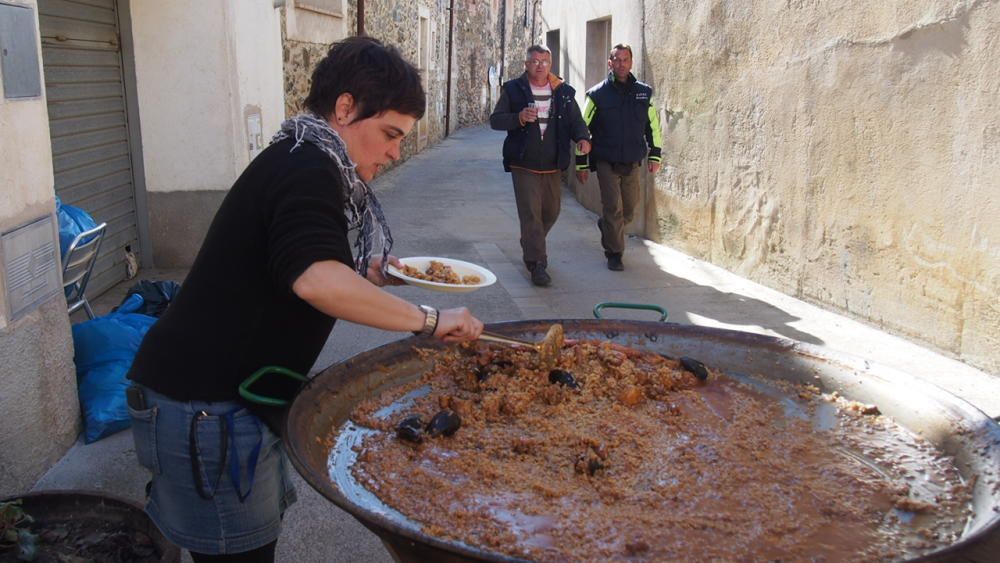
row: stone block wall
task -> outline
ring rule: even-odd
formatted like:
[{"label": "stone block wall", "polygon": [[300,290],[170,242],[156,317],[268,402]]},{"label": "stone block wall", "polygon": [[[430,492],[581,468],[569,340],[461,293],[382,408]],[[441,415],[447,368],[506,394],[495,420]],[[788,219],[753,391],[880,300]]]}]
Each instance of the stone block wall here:
[{"label": "stone block wall", "polygon": [[834,309],[937,348],[986,371],[1000,372],[1000,130],[995,113],[1000,101],[1000,2],[974,0],[945,3],[929,0],[820,2],[816,0],[748,1],[669,0],[645,3],[645,76],[655,87],[665,130],[665,166],[655,179],[653,220],[647,226],[647,235],[781,291]]},{"label": "stone block wall", "polygon": [[545,43],[541,38],[540,13],[541,15],[540,3],[535,0],[508,0],[510,12],[507,16],[507,23],[505,49],[504,81],[519,77],[524,71],[524,64],[527,48],[536,43]]},{"label": "stone block wall", "polygon": [[[455,94],[453,98],[451,126],[453,130],[487,121],[495,103],[498,90],[501,59],[502,6],[500,2],[487,0],[456,0],[456,11],[454,21],[454,55],[453,70]],[[490,84],[491,71],[494,77],[495,87]]]},{"label": "stone block wall", "polygon": [[303,111],[304,107],[303,103],[308,94],[309,90],[311,72],[317,61],[321,60],[327,53],[329,46],[299,41],[284,40],[283,45],[285,108],[285,117],[291,117]]},{"label": "stone block wall", "polygon": [[[540,10],[534,6],[536,0],[454,0],[454,15],[452,52],[452,101],[450,123],[451,130],[485,122],[493,109],[500,82],[523,73],[523,53],[539,33]],[[447,107],[449,0],[397,1],[365,2],[365,33],[395,46],[412,62],[418,63],[419,20],[421,11],[428,16],[431,34],[429,61],[424,77],[428,103],[422,126],[426,128],[427,147],[444,138]],[[315,63],[326,54],[330,45],[297,41],[283,37],[285,76],[286,116],[302,111],[302,102],[308,92],[310,74]],[[348,0],[346,22],[350,34],[357,31],[357,0]],[[416,131],[403,142],[403,160],[416,153],[418,141]],[[526,26],[524,18],[526,5],[529,16]]]},{"label": "stone block wall", "polygon": [[395,47],[411,62],[421,67],[418,57],[420,8],[424,8],[429,17],[430,37],[429,65],[421,69],[427,98],[427,109],[422,121],[403,142],[401,162],[418,152],[418,127],[425,127],[428,146],[444,137],[444,128],[447,62],[447,31],[448,19],[446,10],[440,9],[439,3],[447,7],[447,3],[436,0],[417,0],[409,2],[378,2],[366,1],[365,6],[365,33]]}]

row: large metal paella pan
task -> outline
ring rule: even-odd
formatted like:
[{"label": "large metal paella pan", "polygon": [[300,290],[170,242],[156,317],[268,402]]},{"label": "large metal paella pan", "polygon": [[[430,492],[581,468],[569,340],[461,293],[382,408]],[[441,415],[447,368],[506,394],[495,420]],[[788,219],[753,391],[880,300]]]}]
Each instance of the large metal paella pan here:
[{"label": "large metal paella pan", "polygon": [[[919,435],[952,459],[965,481],[972,484],[972,514],[959,541],[920,559],[928,561],[995,561],[1000,551],[1000,425],[976,408],[936,387],[886,367],[804,343],[743,332],[668,323],[602,320],[543,320],[493,324],[487,329],[504,335],[538,341],[554,321],[562,324],[569,339],[606,339],[619,344],[673,356],[695,356],[722,373],[749,374],[814,385],[822,391],[865,403],[872,403],[907,430]],[[440,561],[483,560],[505,561],[512,558],[473,546],[428,535],[415,523],[380,502],[373,494],[350,482],[351,448],[336,448],[325,439],[333,429],[343,426],[358,402],[384,390],[417,379],[429,366],[415,351],[413,347],[434,348],[443,344],[413,337],[385,345],[356,356],[317,375],[300,391],[289,411],[285,433],[286,446],[294,465],[311,486],[381,537],[399,559]]]}]

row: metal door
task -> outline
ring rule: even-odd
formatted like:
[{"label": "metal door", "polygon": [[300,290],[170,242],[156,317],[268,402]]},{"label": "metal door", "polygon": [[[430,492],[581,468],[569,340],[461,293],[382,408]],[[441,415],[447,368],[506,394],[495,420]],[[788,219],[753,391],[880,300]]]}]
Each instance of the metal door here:
[{"label": "metal door", "polygon": [[56,193],[63,203],[78,206],[91,214],[98,223],[107,222],[108,228],[89,286],[88,295],[95,296],[127,277],[126,251],[138,255],[139,249],[136,203],[127,114],[118,14],[115,0],[38,0],[44,76],[52,147]]}]

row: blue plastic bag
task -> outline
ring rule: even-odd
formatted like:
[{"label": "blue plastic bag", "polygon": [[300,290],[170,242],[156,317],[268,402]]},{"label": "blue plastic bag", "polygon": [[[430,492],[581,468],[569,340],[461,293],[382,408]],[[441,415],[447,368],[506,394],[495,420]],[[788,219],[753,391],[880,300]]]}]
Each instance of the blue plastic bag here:
[{"label": "blue plastic bag", "polygon": [[61,256],[65,256],[69,247],[78,234],[97,227],[97,224],[91,216],[85,211],[80,208],[74,206],[62,204],[60,199],[56,196],[56,210],[59,227],[59,236]]},{"label": "blue plastic bag", "polygon": [[80,404],[83,412],[86,443],[90,443],[129,427],[130,421],[126,400],[126,388],[131,384],[125,377],[148,329],[157,321],[155,317],[136,313],[143,305],[143,298],[137,294],[129,298],[113,313],[77,324],[72,327]]}]

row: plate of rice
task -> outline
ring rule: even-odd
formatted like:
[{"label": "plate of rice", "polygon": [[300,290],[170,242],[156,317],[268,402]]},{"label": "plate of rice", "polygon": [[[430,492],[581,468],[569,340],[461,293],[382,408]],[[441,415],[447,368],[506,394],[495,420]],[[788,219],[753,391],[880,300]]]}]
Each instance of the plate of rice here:
[{"label": "plate of rice", "polygon": [[496,276],[490,270],[478,265],[460,260],[440,257],[409,257],[399,259],[402,267],[398,268],[390,264],[387,269],[389,274],[402,280],[408,284],[417,286],[436,291],[453,292],[469,292],[493,285],[496,281]]}]

